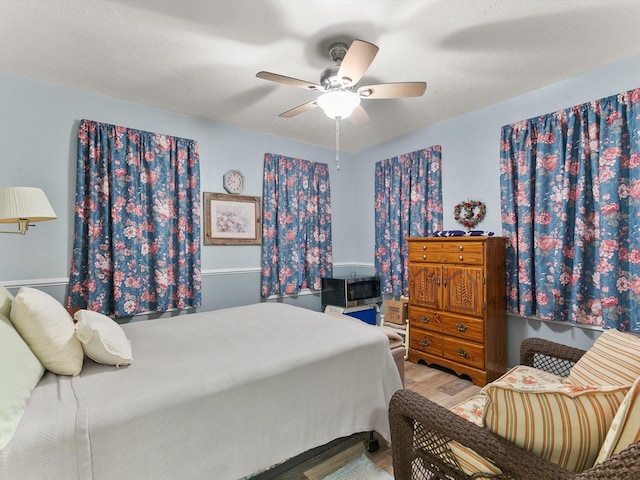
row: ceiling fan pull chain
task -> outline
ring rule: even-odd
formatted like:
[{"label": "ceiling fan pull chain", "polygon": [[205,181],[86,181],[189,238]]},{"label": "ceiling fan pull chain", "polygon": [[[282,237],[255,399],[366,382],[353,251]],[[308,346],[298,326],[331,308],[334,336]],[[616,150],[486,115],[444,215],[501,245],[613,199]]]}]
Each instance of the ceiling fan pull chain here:
[{"label": "ceiling fan pull chain", "polygon": [[340,169],[339,156],[339,137],[340,139],[339,131],[340,117],[336,117],[336,155],[335,159],[336,163],[336,168],[339,172]]}]

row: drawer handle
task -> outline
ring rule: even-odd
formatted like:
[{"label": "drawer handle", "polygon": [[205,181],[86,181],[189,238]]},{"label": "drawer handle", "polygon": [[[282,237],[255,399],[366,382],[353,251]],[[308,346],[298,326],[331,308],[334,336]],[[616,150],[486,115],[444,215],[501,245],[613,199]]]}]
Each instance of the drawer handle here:
[{"label": "drawer handle", "polygon": [[423,245],[422,248],[424,250],[426,250],[426,245]]},{"label": "drawer handle", "polygon": [[457,323],[456,326],[457,329],[461,332],[465,332],[468,328],[465,324],[461,323]]},{"label": "drawer handle", "polygon": [[426,255],[424,255],[422,257],[424,261],[426,259]]},{"label": "drawer handle", "polygon": [[461,244],[459,247],[460,252],[461,251],[463,251],[463,247],[464,248]]},{"label": "drawer handle", "polygon": [[456,351],[457,355],[461,357],[466,358],[468,357],[468,353],[463,349],[462,348],[458,348]]},{"label": "drawer handle", "polygon": [[461,261],[463,260],[463,256],[461,254],[459,257],[460,262]]},{"label": "drawer handle", "polygon": [[420,344],[424,347],[428,347],[432,344],[431,343],[429,340],[425,339],[421,339]]},{"label": "drawer handle", "polygon": [[424,315],[420,317],[419,316],[419,320],[423,323],[429,323],[430,321],[430,317],[425,315]]}]

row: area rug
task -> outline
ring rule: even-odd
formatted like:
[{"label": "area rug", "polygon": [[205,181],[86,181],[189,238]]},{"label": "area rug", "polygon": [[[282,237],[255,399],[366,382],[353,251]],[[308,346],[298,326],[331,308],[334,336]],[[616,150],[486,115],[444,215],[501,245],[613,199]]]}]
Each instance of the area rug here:
[{"label": "area rug", "polygon": [[361,456],[347,464],[333,473],[323,478],[323,480],[393,480],[393,477],[385,471],[370,461],[368,457],[363,453]]}]

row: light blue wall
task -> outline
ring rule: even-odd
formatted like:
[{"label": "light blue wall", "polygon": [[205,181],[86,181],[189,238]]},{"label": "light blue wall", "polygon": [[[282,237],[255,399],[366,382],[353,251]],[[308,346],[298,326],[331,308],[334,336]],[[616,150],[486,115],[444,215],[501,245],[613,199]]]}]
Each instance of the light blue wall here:
[{"label": "light blue wall", "polygon": [[[334,215],[334,259],[338,267],[353,271],[351,237],[347,231],[353,208],[348,184],[343,178],[336,178],[334,150],[230,126],[99,95],[89,93],[0,72],[0,186],[36,186],[44,189],[58,217],[56,221],[38,223],[26,236],[0,234],[0,282],[15,290],[22,285],[32,285],[50,292],[62,301],[66,296],[73,231],[73,208],[75,184],[76,145],[75,140],[79,121],[83,118],[194,139],[198,141],[201,163],[201,186],[203,192],[223,192],[222,175],[227,169],[236,168],[244,172],[247,185],[243,194],[261,196],[264,153],[270,152],[332,164],[330,173],[335,204]],[[203,310],[259,302],[260,246],[202,246],[203,293]],[[292,121],[275,116],[264,121]],[[350,154],[342,154],[343,162],[348,163]],[[334,127],[327,122],[328,135]],[[320,309],[320,298],[313,304]],[[308,304],[308,299],[300,299],[300,303]],[[12,224],[5,229],[15,229]]]},{"label": "light blue wall", "polygon": [[[335,171],[334,150],[250,131],[116,99],[7,74],[0,75],[0,186],[24,185],[41,187],[45,190],[58,216],[58,220],[40,223],[24,237],[16,235],[0,235],[0,282],[15,289],[21,285],[35,285],[48,291],[61,300],[65,298],[73,231],[72,217],[75,173],[75,138],[78,121],[83,118],[195,139],[200,146],[202,191],[222,192],[222,174],[231,167],[244,171],[247,183],[244,194],[261,196],[263,153],[270,152],[328,163],[330,168],[333,209],[334,258],[337,275],[372,273],[374,243],[373,198],[373,174],[375,161],[438,144],[443,147],[443,194],[445,229],[457,228],[452,213],[454,205],[465,198],[482,199],[488,206],[487,218],[480,228],[501,233],[499,193],[499,133],[502,125],[609,95],[640,86],[640,57],[636,57],[459,117],[355,154],[341,153],[341,170]],[[259,302],[259,272],[260,248],[256,246],[202,246],[203,310]],[[511,317],[508,326],[508,364],[516,363],[519,340],[530,335],[552,338],[584,348],[589,346],[598,333],[590,330]],[[285,301],[320,309],[319,295],[305,295]],[[289,121],[275,117],[264,121]]]},{"label": "light blue wall", "polygon": [[[476,199],[484,201],[488,207],[485,221],[477,227],[501,234],[499,183],[499,146],[500,130],[503,125],[640,87],[640,57],[636,57],[529,93],[453,119],[358,153],[353,160],[359,166],[354,174],[372,181],[362,182],[357,194],[361,211],[355,223],[359,231],[373,232],[373,172],[376,161],[435,145],[442,145],[442,181],[444,220],[444,229],[457,229],[461,227],[453,220],[453,208],[459,202],[466,199]],[[534,336],[552,339],[581,348],[588,348],[600,332],[585,328],[575,328],[555,323],[547,323],[516,317],[509,317],[507,326],[508,348],[507,360],[510,365],[517,364],[520,341],[525,337]],[[353,262],[363,262],[373,258],[374,244],[373,235],[362,236],[353,256]]]}]

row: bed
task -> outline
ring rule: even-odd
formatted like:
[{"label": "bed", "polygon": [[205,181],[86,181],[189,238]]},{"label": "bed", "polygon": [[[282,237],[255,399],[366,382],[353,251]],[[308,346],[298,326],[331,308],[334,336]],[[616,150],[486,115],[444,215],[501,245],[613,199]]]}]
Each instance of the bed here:
[{"label": "bed", "polygon": [[15,435],[0,454],[0,478],[21,479],[63,478],[67,480],[158,479],[240,479],[332,440],[360,432],[375,431],[389,441],[388,404],[393,393],[403,387],[385,333],[368,325],[280,303],[259,304],[132,323],[121,326],[132,345],[133,363],[120,367],[98,364],[87,357],[78,376],[57,375],[47,371],[33,390]]}]

